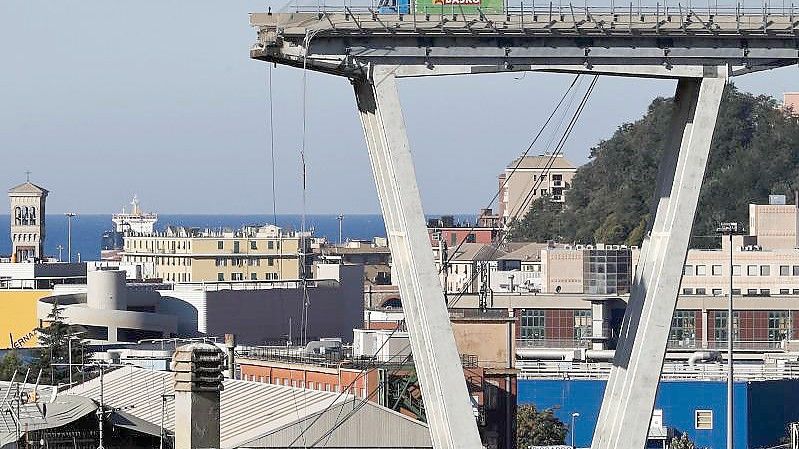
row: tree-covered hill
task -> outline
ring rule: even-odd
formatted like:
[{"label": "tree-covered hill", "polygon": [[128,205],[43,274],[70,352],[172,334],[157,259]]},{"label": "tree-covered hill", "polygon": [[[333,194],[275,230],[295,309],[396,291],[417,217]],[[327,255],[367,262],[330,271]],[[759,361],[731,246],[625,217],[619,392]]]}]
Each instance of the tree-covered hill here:
[{"label": "tree-covered hill", "polygon": [[[527,216],[512,225],[510,239],[515,240],[555,241],[583,243],[640,244],[643,238],[655,185],[655,179],[673,104],[671,99],[657,98],[651,104],[645,116],[636,122],[622,125],[610,139],[601,142],[591,150],[589,162],[578,169],[563,207],[544,198],[536,200]],[[769,194],[786,194],[792,202],[793,191],[799,188],[799,121],[781,109],[773,98],[745,93],[730,85],[726,89],[721,105],[693,232],[693,245],[708,246],[714,241],[700,236],[713,235],[717,223],[721,221],[737,221],[748,225],[748,203],[766,203]]]}]

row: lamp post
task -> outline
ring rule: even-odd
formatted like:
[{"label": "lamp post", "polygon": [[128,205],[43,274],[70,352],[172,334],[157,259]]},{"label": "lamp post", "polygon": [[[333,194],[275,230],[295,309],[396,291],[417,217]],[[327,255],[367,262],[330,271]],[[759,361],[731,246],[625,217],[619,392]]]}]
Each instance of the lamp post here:
[{"label": "lamp post", "polygon": [[62,245],[60,244],[59,244],[56,249],[58,250],[59,254],[58,258],[58,262],[62,262],[62,250],[64,249]]},{"label": "lamp post", "polygon": [[344,216],[343,214],[339,214],[337,218],[338,222],[338,226],[339,236],[338,241],[339,245],[341,245],[343,240],[343,235],[342,231],[343,227],[343,222]]},{"label": "lamp post", "polygon": [[733,439],[734,431],[734,380],[733,337],[734,333],[733,318],[733,235],[742,235],[744,232],[742,226],[734,222],[720,223],[716,232],[723,236],[728,236],[729,240],[729,289],[728,302],[727,325],[727,356],[728,360],[727,393],[727,449],[734,449],[734,443]]},{"label": "lamp post", "polygon": [[76,216],[76,213],[72,212],[67,212],[64,214],[67,218],[68,224],[68,262],[71,263],[72,261],[71,238],[72,220],[72,218]]},{"label": "lamp post", "polygon": [[571,449],[575,449],[575,425],[576,419],[581,415],[577,412],[573,412],[572,414],[571,412],[571,427],[570,431],[571,437]]}]

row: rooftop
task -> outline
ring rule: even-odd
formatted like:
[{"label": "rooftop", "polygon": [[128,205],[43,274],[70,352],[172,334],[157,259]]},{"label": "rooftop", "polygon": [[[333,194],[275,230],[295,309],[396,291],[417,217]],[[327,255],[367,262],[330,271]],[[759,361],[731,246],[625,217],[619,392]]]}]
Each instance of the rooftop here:
[{"label": "rooftop", "polygon": [[42,195],[47,195],[48,192],[49,191],[41,187],[28,181],[9,189],[8,193],[11,195],[23,195],[27,194]]},{"label": "rooftop", "polygon": [[[546,155],[528,156],[524,157],[518,167],[520,169],[543,169],[547,167],[551,169],[576,169],[576,166],[562,155]],[[509,164],[507,168],[512,169],[519,163],[519,159],[515,159]]]},{"label": "rooftop", "polygon": [[[355,406],[361,403],[351,395],[248,381],[225,379],[221,396],[221,448],[233,448],[248,445],[263,446],[263,439],[284,432],[288,438],[298,433],[292,426],[307,425],[317,416],[331,414],[330,422],[339,414],[346,415]],[[136,406],[128,410],[129,414],[150,423],[160,424],[162,412],[162,394],[173,394],[173,373],[147,370],[130,366],[108,372],[104,377],[104,401],[109,408]],[[371,414],[380,413],[379,428],[360,438],[372,438],[371,443],[364,446],[381,447],[387,438],[385,434],[394,434],[392,428],[404,431],[410,445],[417,446],[429,446],[429,437],[426,425],[374,404],[368,402],[349,420],[348,425],[365,425],[358,419]],[[67,390],[67,394],[99,398],[99,379],[94,379]],[[323,417],[313,431],[307,432],[308,445],[320,435],[330,429],[328,421]],[[165,410],[164,425],[167,430],[174,431],[174,408],[171,404]],[[421,444],[420,438],[427,438],[428,444]],[[403,446],[400,441],[394,440],[394,446]],[[342,431],[355,431],[342,426]]]}]

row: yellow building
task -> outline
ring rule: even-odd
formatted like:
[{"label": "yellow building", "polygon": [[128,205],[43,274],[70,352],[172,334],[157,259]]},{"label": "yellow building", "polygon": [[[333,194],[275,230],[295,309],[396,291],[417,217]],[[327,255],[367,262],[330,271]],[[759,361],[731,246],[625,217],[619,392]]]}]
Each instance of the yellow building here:
[{"label": "yellow building", "polygon": [[128,234],[124,238],[123,264],[152,266],[154,277],[170,282],[252,281],[298,279],[301,275],[300,254],[301,237],[299,233],[285,231],[273,225],[258,227],[247,227],[234,231],[199,230],[194,228],[170,227],[163,232],[148,234]]},{"label": "yellow building", "polygon": [[0,342],[0,349],[21,348],[30,348],[37,346],[37,341],[35,329],[39,327],[40,323],[37,317],[37,303],[39,299],[52,295],[52,290],[0,290],[0,329],[3,333],[3,338]]}]

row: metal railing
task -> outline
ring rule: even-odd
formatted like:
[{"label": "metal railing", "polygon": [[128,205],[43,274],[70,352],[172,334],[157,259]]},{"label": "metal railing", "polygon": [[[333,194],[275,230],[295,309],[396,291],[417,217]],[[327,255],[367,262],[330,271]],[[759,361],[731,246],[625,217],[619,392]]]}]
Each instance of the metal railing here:
[{"label": "metal railing", "polygon": [[516,339],[516,345],[517,349],[529,348],[544,349],[559,349],[582,348],[587,348],[591,347],[591,342],[587,339]]},{"label": "metal railing", "polygon": [[[583,362],[530,361],[524,360],[519,360],[516,367],[520,370],[519,379],[607,379],[612,367],[612,363],[602,362],[591,363]],[[690,365],[686,363],[665,363],[661,372],[661,380],[710,380],[721,381],[726,379],[728,369],[726,363],[715,363]],[[787,362],[783,364],[757,364],[735,363],[735,377],[737,381],[748,381],[790,379],[799,379],[799,364]]]},{"label": "metal railing", "polygon": [[[701,350],[727,350],[727,340],[713,341],[709,341],[704,346],[700,340],[669,340],[667,344],[667,348],[672,349]],[[733,342],[733,350],[742,351],[782,350],[786,348],[786,341],[741,341],[737,340]]]},{"label": "metal railing", "polygon": [[475,15],[521,15],[530,16],[530,20],[553,21],[591,21],[594,16],[604,15],[615,16],[614,20],[627,22],[630,17],[632,22],[644,22],[643,17],[652,16],[664,22],[680,22],[690,20],[706,24],[721,16],[758,19],[758,25],[771,16],[794,17],[799,10],[793,3],[784,2],[777,4],[765,2],[727,2],[711,1],[703,2],[681,1],[617,2],[613,0],[607,1],[560,2],[528,0],[524,1],[503,0],[491,6],[454,4],[445,5],[446,0],[434,5],[434,0],[384,1],[374,0],[310,1],[290,1],[280,12],[310,13],[326,14],[341,13],[351,15],[402,14],[442,15],[455,16],[468,14]]}]

